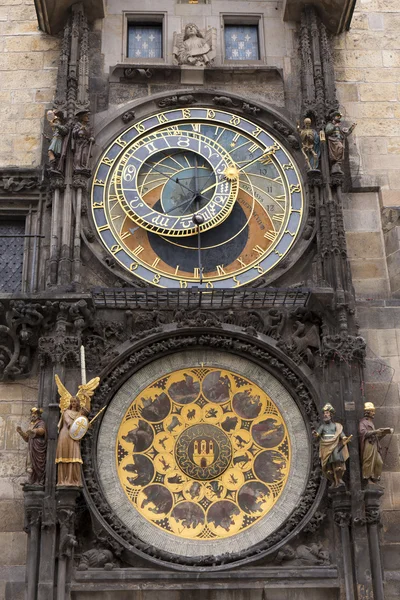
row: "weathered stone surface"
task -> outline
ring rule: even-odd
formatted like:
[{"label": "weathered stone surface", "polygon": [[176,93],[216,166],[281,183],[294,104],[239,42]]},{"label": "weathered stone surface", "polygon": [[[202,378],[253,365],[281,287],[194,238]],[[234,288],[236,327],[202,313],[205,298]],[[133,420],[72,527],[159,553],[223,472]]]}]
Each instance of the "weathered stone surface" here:
[{"label": "weathered stone surface", "polygon": [[24,532],[0,532],[0,542],[2,549],[0,556],[0,565],[21,565],[25,564],[26,557],[27,537]]},{"label": "weathered stone surface", "polygon": [[360,232],[363,231],[381,231],[381,225],[380,212],[377,210],[368,210],[365,208],[362,210],[344,210],[343,212],[345,227],[347,232],[356,231]]},{"label": "weathered stone surface", "polygon": [[383,529],[383,536],[384,542],[393,543],[397,543],[400,538],[400,510],[393,510],[384,512],[382,517]]},{"label": "weathered stone surface", "polygon": [[352,273],[353,279],[361,279],[374,278],[374,279],[387,277],[386,267],[386,263],[385,259],[363,259],[359,260],[350,260],[350,266]]},{"label": "weathered stone surface", "polygon": [[18,531],[22,531],[23,527],[24,514],[23,501],[8,501],[2,500],[0,503],[0,531],[9,532]]},{"label": "weathered stone surface", "polygon": [[384,255],[383,241],[380,232],[350,232],[346,234],[347,245],[349,257],[352,259],[367,258],[382,258]]},{"label": "weathered stone surface", "polygon": [[358,319],[361,329],[395,329],[400,322],[400,307],[376,307],[363,307],[359,306],[357,310]]}]

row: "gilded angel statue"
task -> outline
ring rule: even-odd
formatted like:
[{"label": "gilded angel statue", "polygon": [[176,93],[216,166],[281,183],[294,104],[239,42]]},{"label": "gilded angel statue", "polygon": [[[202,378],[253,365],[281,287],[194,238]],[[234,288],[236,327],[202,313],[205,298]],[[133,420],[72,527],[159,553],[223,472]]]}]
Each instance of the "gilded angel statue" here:
[{"label": "gilded angel statue", "polygon": [[79,386],[76,396],[72,396],[62,383],[58,375],[54,375],[60,397],[60,407],[61,415],[58,427],[59,434],[58,438],[56,454],[57,474],[57,485],[61,486],[82,486],[81,467],[82,462],[80,447],[80,441],[87,431],[89,424],[87,417],[90,411],[90,400],[99,384],[101,378],[97,377],[92,379],[87,383]]},{"label": "gilded angel statue", "polygon": [[174,33],[174,46],[173,51],[175,63],[181,65],[186,65],[198,67],[210,64],[214,59],[216,55],[215,48],[215,30],[211,28],[202,33],[195,23],[190,23],[186,25],[183,33]]}]

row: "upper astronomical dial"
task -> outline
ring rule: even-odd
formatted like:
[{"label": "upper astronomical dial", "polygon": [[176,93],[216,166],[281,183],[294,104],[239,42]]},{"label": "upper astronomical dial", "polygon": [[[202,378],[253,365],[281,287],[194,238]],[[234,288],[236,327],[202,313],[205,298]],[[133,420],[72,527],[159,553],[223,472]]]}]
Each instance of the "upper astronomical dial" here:
[{"label": "upper astronomical dial", "polygon": [[295,164],[287,152],[270,133],[248,120],[228,112],[195,106],[163,112],[144,119],[120,135],[104,154],[97,168],[92,190],[92,207],[95,224],[105,246],[120,264],[140,278],[162,287],[239,287],[272,270],[290,250],[297,238],[303,218],[304,204],[302,186]]}]

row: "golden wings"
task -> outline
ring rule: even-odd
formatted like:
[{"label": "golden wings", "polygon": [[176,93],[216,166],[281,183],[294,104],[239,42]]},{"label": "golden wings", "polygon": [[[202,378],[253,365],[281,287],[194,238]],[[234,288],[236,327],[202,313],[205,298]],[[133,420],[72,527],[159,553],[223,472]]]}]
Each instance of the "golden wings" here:
[{"label": "golden wings", "polygon": [[[93,395],[95,390],[98,386],[100,382],[100,377],[96,377],[92,379],[87,383],[79,385],[77,394],[76,395],[80,403],[81,407],[86,409],[86,410],[90,411],[90,399]],[[63,413],[69,406],[71,401],[72,395],[66,388],[61,381],[57,374],[55,375],[55,379],[60,397],[60,409]]]}]

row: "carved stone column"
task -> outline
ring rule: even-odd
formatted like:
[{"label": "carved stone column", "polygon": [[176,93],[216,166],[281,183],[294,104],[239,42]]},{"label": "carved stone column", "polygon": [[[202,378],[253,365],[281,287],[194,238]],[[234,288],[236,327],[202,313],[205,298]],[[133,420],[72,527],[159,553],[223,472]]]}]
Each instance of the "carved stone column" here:
[{"label": "carved stone column", "polygon": [[28,546],[26,572],[26,583],[27,581],[26,596],[26,600],[37,600],[37,585],[39,565],[40,547],[40,527],[43,511],[44,487],[31,485],[26,484],[24,487],[24,495],[25,515],[24,530],[28,535]]},{"label": "carved stone column", "polygon": [[59,486],[56,492],[57,520],[60,528],[59,535],[58,558],[57,587],[57,600],[65,600],[66,596],[67,574],[67,569],[69,561],[73,556],[73,551],[77,543],[74,533],[76,501],[81,492],[81,488],[70,486]]},{"label": "carved stone column", "polygon": [[60,198],[65,188],[64,177],[60,174],[50,173],[50,190],[52,194],[51,232],[50,233],[50,260],[49,279],[48,284],[54,287],[57,283],[58,275],[58,264],[60,252],[61,228],[61,209]]},{"label": "carved stone column", "polygon": [[87,190],[87,184],[92,172],[88,169],[86,172],[74,173],[72,185],[75,191],[75,224],[73,248],[73,281],[76,283],[80,283],[81,277],[81,259],[80,255],[81,249],[81,223],[82,201]]},{"label": "carved stone column", "polygon": [[351,520],[351,495],[344,488],[330,489],[330,495],[332,502],[334,522],[340,529],[340,534],[343,557],[343,574],[346,600],[355,600],[354,571],[350,532]]},{"label": "carved stone column", "polygon": [[374,596],[374,600],[384,600],[384,591],[383,574],[379,538],[380,514],[380,506],[381,498],[384,492],[383,488],[377,485],[369,484],[364,491],[365,507],[365,521],[367,526],[370,551],[372,577],[372,581]]}]

